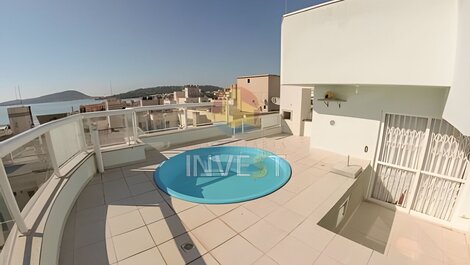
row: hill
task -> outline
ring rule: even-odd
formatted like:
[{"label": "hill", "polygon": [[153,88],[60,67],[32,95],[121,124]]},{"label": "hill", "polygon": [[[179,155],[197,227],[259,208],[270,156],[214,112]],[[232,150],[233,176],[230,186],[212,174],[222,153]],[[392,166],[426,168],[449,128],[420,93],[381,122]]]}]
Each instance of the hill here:
[{"label": "hill", "polygon": [[[163,94],[172,93],[175,91],[180,91],[186,86],[155,86],[157,87],[142,88],[119,94],[114,95],[111,97],[116,97],[122,99],[135,98],[139,98],[145,96],[149,96],[157,94]],[[201,85],[197,86],[201,89],[201,92],[211,92],[216,91],[223,88],[215,86],[209,85]]]},{"label": "hill", "polygon": [[68,90],[66,91],[60,92],[46,95],[34,98],[25,99],[21,100],[13,100],[0,103],[0,106],[6,106],[24,104],[30,104],[43,103],[63,101],[79,100],[84,99],[89,99],[94,98],[78,91],[72,90]]}]

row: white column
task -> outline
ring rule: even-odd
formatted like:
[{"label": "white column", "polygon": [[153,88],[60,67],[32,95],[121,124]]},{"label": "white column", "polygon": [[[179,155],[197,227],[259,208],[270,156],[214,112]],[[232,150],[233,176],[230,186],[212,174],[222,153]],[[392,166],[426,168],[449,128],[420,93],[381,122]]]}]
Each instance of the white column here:
[{"label": "white column", "polygon": [[59,168],[59,164],[58,166],[56,155],[52,145],[52,139],[49,131],[45,133],[46,143],[47,148],[51,164],[54,170],[54,174],[58,177],[62,177],[61,176]]},{"label": "white column", "polygon": [[138,129],[137,131],[138,124],[137,119],[137,115],[136,111],[133,111],[132,114],[132,127],[133,131],[134,143],[137,144],[138,134]]},{"label": "white column", "polygon": [[226,122],[228,125],[229,121],[229,107],[228,100],[226,100],[225,103],[226,107],[225,105],[226,113]]},{"label": "white column", "polygon": [[[107,128],[110,129],[111,129],[111,120],[109,115],[107,115],[107,122],[108,124]],[[109,111],[109,104],[107,100],[105,100],[104,103],[105,103],[105,107],[106,111]]]},{"label": "white column", "polygon": [[147,134],[149,130],[150,132],[149,123],[150,115],[151,115],[150,111],[147,111],[147,114],[145,119],[146,121],[146,128]]},{"label": "white column", "polygon": [[188,117],[188,115],[187,108],[183,108],[183,120],[184,124],[183,129],[187,129]]},{"label": "white column", "polygon": [[78,122],[79,127],[78,138],[79,144],[82,151],[86,151],[87,147],[85,133],[83,124],[84,120],[82,119],[81,118]]},{"label": "white column", "polygon": [[131,145],[131,135],[129,127],[128,113],[126,112],[124,115],[124,123],[126,131],[127,141],[128,141],[128,145]]},{"label": "white column", "polygon": [[98,136],[97,124],[95,123],[91,123],[90,126],[91,137],[93,144],[95,155],[96,160],[98,169],[100,173],[103,173],[104,171],[104,165],[101,151],[100,147],[99,134]]},{"label": "white column", "polygon": [[244,120],[246,116],[245,115],[242,117],[241,124],[241,133],[244,134]]},{"label": "white column", "polygon": [[28,229],[24,220],[21,214],[20,210],[16,201],[8,179],[8,176],[5,170],[2,160],[0,158],[0,189],[1,189],[4,201],[12,217],[16,223],[18,230],[23,234],[27,233]]}]

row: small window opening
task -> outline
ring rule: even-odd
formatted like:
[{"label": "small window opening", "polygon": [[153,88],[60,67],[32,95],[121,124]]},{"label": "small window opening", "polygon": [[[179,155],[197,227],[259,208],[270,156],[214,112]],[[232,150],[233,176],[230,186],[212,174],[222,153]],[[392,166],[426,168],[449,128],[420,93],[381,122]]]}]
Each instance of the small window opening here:
[{"label": "small window opening", "polygon": [[283,111],[282,114],[283,119],[287,120],[291,120],[291,118],[292,112],[290,111]]}]

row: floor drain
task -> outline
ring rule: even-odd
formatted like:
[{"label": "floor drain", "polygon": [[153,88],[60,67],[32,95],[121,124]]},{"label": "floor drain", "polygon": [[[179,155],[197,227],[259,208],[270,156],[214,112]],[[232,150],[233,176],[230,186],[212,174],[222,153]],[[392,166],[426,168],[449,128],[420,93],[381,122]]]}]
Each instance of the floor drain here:
[{"label": "floor drain", "polygon": [[185,243],[181,245],[181,248],[186,252],[187,252],[193,249],[194,248],[194,244],[192,243]]}]

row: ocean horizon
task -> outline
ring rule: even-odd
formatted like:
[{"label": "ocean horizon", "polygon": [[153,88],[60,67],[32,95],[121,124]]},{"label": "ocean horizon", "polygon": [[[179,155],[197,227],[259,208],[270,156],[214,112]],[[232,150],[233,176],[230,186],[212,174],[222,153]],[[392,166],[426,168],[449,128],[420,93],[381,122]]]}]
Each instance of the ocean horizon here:
[{"label": "ocean horizon", "polygon": [[[88,99],[84,99],[80,100],[62,101],[45,103],[29,104],[24,104],[24,106],[31,106],[31,109],[35,125],[40,124],[36,116],[39,115],[44,115],[51,114],[68,112],[77,111],[80,105],[97,103],[102,102],[102,100]],[[0,125],[8,125],[9,123],[8,114],[7,109],[13,107],[22,105],[13,105],[11,106],[0,106]]]}]

